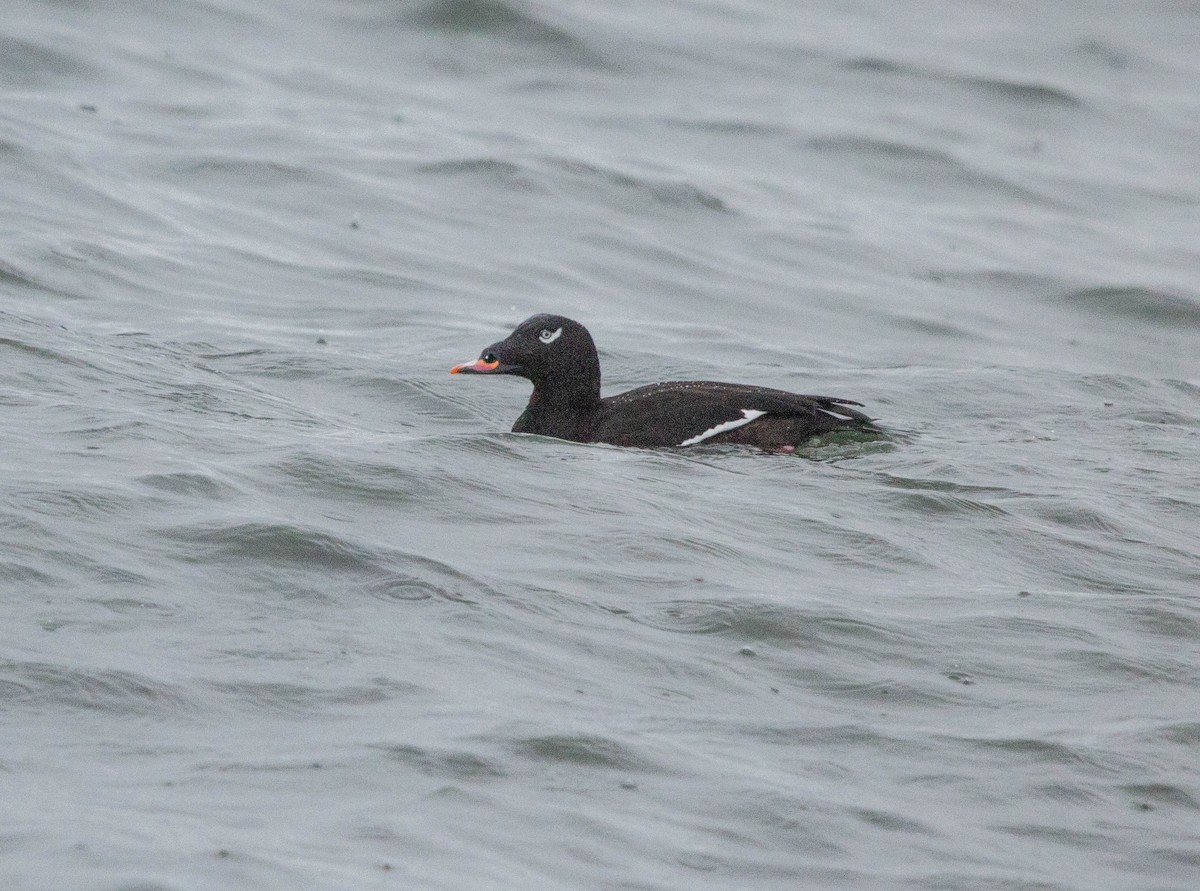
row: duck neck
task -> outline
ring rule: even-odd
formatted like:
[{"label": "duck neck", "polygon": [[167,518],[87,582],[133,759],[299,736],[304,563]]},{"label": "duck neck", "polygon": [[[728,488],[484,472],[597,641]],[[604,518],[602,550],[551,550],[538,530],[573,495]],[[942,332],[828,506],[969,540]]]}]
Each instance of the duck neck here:
[{"label": "duck neck", "polygon": [[562,381],[557,381],[553,384],[536,382],[528,404],[539,412],[544,411],[578,413],[592,410],[600,403],[599,386],[591,387],[564,387]]},{"label": "duck neck", "polygon": [[600,402],[601,380],[598,357],[593,353],[579,356],[570,364],[557,366],[551,374],[531,378],[534,388],[530,403],[531,407],[558,412],[587,412],[595,409]]},{"label": "duck neck", "polygon": [[598,370],[592,374],[583,373],[566,375],[558,374],[551,380],[535,380],[533,393],[524,412],[513,429],[518,432],[536,433],[566,439],[585,439],[590,420],[600,405],[600,388]]}]

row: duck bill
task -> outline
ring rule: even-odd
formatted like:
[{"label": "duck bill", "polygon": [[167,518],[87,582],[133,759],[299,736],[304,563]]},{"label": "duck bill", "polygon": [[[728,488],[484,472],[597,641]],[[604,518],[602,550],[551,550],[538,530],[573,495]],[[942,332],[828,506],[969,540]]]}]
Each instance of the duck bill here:
[{"label": "duck bill", "polygon": [[472,362],[459,364],[450,369],[450,374],[493,374],[500,373],[500,361],[484,362],[481,358]]}]

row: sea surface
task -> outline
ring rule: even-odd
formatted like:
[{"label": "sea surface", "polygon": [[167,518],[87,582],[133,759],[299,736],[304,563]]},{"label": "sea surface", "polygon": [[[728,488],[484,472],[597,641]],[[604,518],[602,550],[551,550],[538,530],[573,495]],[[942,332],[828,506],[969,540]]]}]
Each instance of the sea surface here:
[{"label": "sea surface", "polygon": [[[0,888],[141,891],[347,889],[1190,891],[1200,885],[1200,6],[1192,2],[887,0],[5,0],[0,23]],[[664,379],[727,380],[856,399],[889,431],[883,440],[816,441],[790,457],[723,446],[649,452],[510,434],[529,392],[526,381],[448,376],[533,312],[563,313],[588,325],[600,346],[607,393]]]}]

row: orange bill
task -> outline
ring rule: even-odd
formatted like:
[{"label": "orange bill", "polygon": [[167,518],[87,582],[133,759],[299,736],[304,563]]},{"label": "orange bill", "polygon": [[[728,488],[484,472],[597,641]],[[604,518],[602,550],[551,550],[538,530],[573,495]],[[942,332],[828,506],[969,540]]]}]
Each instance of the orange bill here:
[{"label": "orange bill", "polygon": [[453,367],[450,371],[451,374],[468,373],[485,374],[494,372],[499,365],[499,361],[486,362],[480,359],[473,362],[460,364]]}]

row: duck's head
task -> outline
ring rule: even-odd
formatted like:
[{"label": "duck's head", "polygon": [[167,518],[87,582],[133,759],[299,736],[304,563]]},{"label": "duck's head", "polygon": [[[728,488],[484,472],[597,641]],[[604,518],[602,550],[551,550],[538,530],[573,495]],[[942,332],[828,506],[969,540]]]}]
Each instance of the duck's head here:
[{"label": "duck's head", "polygon": [[551,391],[574,392],[582,391],[599,396],[600,373],[597,352],[590,334],[584,326],[566,317],[540,313],[524,321],[506,338],[487,347],[475,361],[457,365],[450,370],[452,374],[507,374],[528,378],[537,388]]}]

